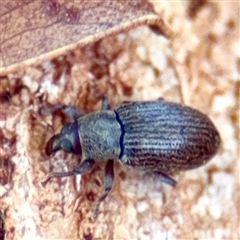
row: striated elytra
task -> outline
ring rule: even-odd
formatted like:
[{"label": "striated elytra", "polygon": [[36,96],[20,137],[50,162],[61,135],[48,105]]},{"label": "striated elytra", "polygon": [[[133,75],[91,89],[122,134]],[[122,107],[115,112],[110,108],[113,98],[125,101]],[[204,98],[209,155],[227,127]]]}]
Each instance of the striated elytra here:
[{"label": "striated elytra", "polygon": [[67,172],[51,173],[43,183],[43,187],[53,177],[63,177],[78,174],[83,174],[91,170],[94,164],[96,159],[107,160],[105,171],[105,191],[98,201],[95,213],[96,217],[98,213],[99,204],[105,199],[112,187],[114,177],[113,164],[113,160],[118,160],[123,164],[136,169],[150,171],[157,175],[165,182],[175,187],[176,181],[168,175],[178,171],[193,169],[203,165],[211,159],[216,153],[221,142],[219,134],[211,120],[204,114],[192,108],[175,103],[165,101],[162,97],[156,101],[134,102],[124,102],[118,105],[113,111],[109,110],[109,104],[104,99],[102,111],[79,116],[73,123],[68,123],[64,126],[59,134],[55,135],[48,141],[45,154],[50,155],[61,149],[69,153],[78,154],[82,154],[82,161],[73,171]]}]

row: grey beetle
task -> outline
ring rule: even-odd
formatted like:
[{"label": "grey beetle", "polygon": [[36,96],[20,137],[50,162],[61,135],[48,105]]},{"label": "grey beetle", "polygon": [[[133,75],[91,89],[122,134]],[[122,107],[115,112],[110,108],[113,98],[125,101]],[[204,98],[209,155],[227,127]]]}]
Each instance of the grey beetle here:
[{"label": "grey beetle", "polygon": [[43,183],[43,187],[53,177],[60,177],[71,176],[77,174],[83,174],[91,170],[94,164],[96,159],[108,160],[105,169],[105,192],[101,196],[98,201],[95,213],[97,215],[99,204],[105,199],[112,187],[114,178],[113,164],[114,160],[118,160],[123,164],[136,169],[150,171],[157,175],[166,183],[175,186],[177,182],[168,175],[179,171],[192,169],[203,165],[214,156],[218,149],[221,141],[219,134],[214,125],[207,116],[195,109],[175,103],[168,102],[161,98],[156,101],[132,102],[124,102],[120,104],[111,112],[109,104],[103,101],[103,110],[78,117],[73,123],[68,123],[64,126],[59,134],[53,136],[48,142],[46,148],[46,154],[50,155],[61,149],[69,153],[78,154],[82,154],[82,161],[73,171],[67,172],[51,173]]}]

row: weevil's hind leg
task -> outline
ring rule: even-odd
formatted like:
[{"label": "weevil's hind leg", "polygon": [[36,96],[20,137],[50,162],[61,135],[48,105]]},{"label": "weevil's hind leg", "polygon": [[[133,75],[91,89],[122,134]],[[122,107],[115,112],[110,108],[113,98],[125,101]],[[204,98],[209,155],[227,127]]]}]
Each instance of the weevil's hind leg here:
[{"label": "weevil's hind leg", "polygon": [[174,187],[176,186],[177,182],[172,178],[168,175],[159,171],[154,171],[153,173],[160,177],[161,181]]},{"label": "weevil's hind leg", "polygon": [[98,215],[99,211],[99,207],[101,203],[107,196],[109,192],[112,188],[114,179],[114,160],[108,160],[108,161],[105,167],[105,191],[98,200],[96,206],[93,217],[96,218]]},{"label": "weevil's hind leg", "polygon": [[48,183],[50,179],[55,178],[59,178],[72,176],[78,174],[83,174],[90,171],[95,163],[96,162],[92,159],[86,159],[77,166],[73,171],[65,172],[54,172],[49,174],[46,180],[41,183],[42,187],[46,188],[45,187],[47,183]]}]

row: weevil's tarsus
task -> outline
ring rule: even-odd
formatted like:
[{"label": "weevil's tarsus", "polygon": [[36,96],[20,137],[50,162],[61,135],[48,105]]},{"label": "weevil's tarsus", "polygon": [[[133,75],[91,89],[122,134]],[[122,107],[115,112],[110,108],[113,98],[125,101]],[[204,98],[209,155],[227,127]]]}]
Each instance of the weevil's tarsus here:
[{"label": "weevil's tarsus", "polygon": [[89,172],[92,168],[95,163],[96,162],[92,159],[86,159],[77,166],[73,171],[65,172],[54,172],[49,174],[46,180],[41,183],[42,187],[44,187],[45,188],[47,183],[53,178],[59,178],[72,176],[78,174],[83,174]]},{"label": "weevil's tarsus", "polygon": [[105,190],[103,194],[101,195],[96,204],[95,210],[93,216],[95,219],[98,216],[99,210],[100,205],[108,195],[108,194],[112,188],[114,179],[114,160],[108,160],[108,161],[105,167]]},{"label": "weevil's tarsus", "polygon": [[172,178],[168,175],[159,171],[154,171],[154,174],[158,176],[159,178],[160,176],[161,181],[174,187],[176,186],[177,182]]},{"label": "weevil's tarsus", "polygon": [[67,177],[75,175],[75,172],[71,171],[73,172],[56,172],[50,173],[46,179],[47,180],[45,180],[42,182],[41,183],[42,187],[45,188],[48,182],[53,178],[58,178]]}]

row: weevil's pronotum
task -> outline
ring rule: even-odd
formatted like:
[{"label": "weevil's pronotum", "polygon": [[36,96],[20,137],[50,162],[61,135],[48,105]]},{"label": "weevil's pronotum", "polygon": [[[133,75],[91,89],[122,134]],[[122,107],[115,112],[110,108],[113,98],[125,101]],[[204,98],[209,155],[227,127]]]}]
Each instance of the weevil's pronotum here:
[{"label": "weevil's pronotum", "polygon": [[51,173],[47,179],[43,182],[44,186],[53,177],[63,177],[78,174],[83,174],[91,170],[94,164],[96,159],[107,160],[105,171],[105,193],[99,198],[95,213],[97,214],[99,204],[105,199],[112,187],[114,176],[113,166],[114,160],[119,160],[122,164],[136,169],[150,171],[157,175],[165,182],[175,187],[176,181],[168,175],[178,171],[192,169],[203,165],[215,155],[220,144],[220,136],[214,125],[207,116],[195,109],[175,103],[165,101],[161,98],[156,101],[134,102],[124,102],[118,105],[113,111],[109,110],[109,104],[104,101],[102,110],[78,117],[73,123],[68,123],[64,126],[59,134],[55,135],[48,141],[46,149],[47,156],[61,149],[69,153],[78,154],[82,154],[82,161],[73,171],[67,172]]}]

